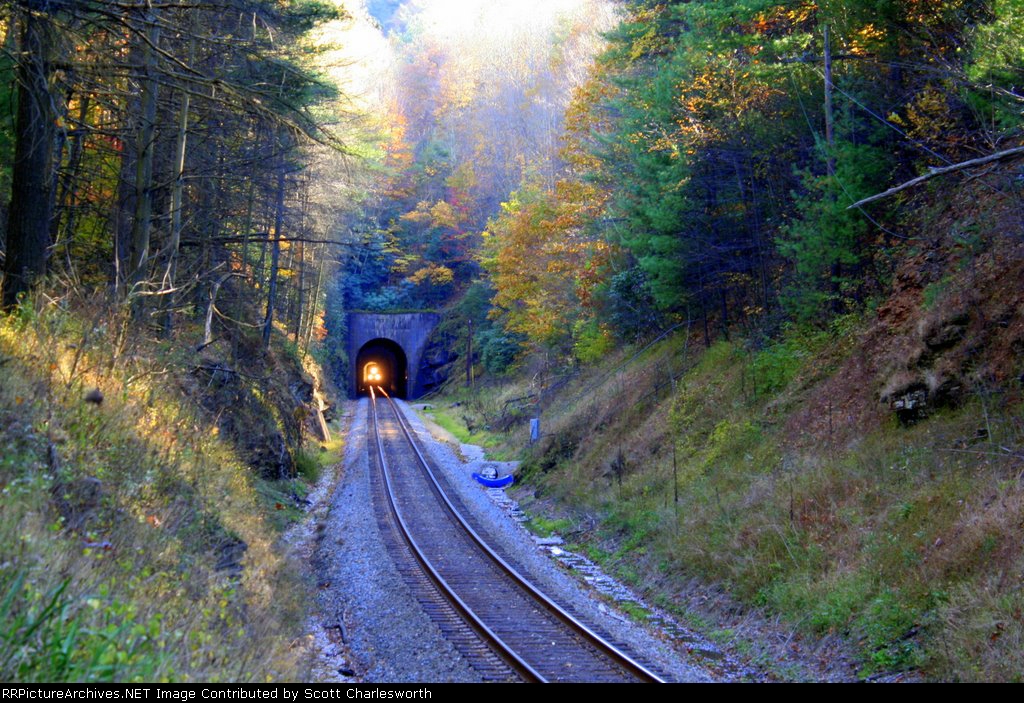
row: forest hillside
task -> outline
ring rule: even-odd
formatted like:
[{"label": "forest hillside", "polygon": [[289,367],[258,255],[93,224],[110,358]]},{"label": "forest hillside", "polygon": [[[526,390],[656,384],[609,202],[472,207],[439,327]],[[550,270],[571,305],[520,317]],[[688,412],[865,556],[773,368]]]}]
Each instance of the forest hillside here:
[{"label": "forest hillside", "polygon": [[[854,650],[854,676],[1018,681],[1024,673],[1022,385],[1024,381],[1024,43],[1020,0],[527,0],[503,4],[478,0],[3,0],[0,9],[0,675],[6,680],[273,680],[307,678],[298,642],[314,588],[282,538],[302,516],[319,471],[338,462],[354,360],[347,357],[350,314],[432,312],[439,318],[415,378],[443,424],[511,459],[522,459],[518,493],[530,510],[664,605],[734,641],[696,593],[721,595],[724,610],[776,619],[800,642],[843,640]],[[529,420],[540,418],[540,441],[527,444]]]},{"label": "forest hillside", "polygon": [[[1022,45],[1009,28],[1021,10],[1010,3],[636,3],[631,3],[567,110],[562,165],[554,182],[529,173],[483,232],[482,274],[450,308],[440,331],[455,359],[434,412],[461,437],[489,444],[505,458],[524,457],[521,496],[544,527],[554,521],[567,538],[636,584],[654,601],[715,624],[698,606],[709,583],[729,594],[725,608],[760,609],[811,642],[842,637],[857,650],[854,670],[866,678],[902,671],[937,679],[1016,680],[1021,674],[1021,424],[1024,343],[1020,150]],[[541,441],[528,448],[530,418],[541,418]]]}]

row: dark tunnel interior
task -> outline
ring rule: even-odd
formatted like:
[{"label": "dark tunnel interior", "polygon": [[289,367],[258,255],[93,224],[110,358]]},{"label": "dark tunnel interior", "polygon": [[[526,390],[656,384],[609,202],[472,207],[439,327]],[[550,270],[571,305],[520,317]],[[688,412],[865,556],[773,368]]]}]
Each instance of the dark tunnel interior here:
[{"label": "dark tunnel interior", "polygon": [[358,396],[369,395],[369,385],[382,386],[392,396],[404,399],[408,397],[408,362],[404,350],[392,340],[380,338],[369,341],[359,350],[355,363],[356,387]]}]

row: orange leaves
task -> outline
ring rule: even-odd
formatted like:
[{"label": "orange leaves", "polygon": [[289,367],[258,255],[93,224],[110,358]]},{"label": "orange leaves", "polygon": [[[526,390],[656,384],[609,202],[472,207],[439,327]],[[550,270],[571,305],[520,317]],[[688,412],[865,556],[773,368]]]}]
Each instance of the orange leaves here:
[{"label": "orange leaves", "polygon": [[[593,288],[598,267],[592,266],[593,260],[603,255],[608,245],[585,236],[584,225],[596,215],[591,197],[596,193],[592,185],[564,179],[557,183],[553,192],[535,184],[524,186],[510,202],[503,204],[503,213],[491,221],[489,231],[485,236],[487,257],[485,263],[496,291],[493,304],[504,313],[507,329],[528,336],[534,344],[552,346],[568,340],[583,297]],[[586,293],[581,295],[581,283],[586,279]]]},{"label": "orange leaves", "polygon": [[753,25],[753,29],[756,33],[763,34],[767,33],[773,26],[773,23],[769,21],[766,15],[763,14],[754,19]]},{"label": "orange leaves", "polygon": [[806,2],[793,4],[781,4],[756,15],[746,28],[748,33],[771,37],[790,34],[799,29],[809,30],[818,9],[816,3]]}]

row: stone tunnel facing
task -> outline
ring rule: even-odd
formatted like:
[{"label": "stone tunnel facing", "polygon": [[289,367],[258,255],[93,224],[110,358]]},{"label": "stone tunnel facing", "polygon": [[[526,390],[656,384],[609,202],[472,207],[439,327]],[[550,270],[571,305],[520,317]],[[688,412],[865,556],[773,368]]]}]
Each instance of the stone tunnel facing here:
[{"label": "stone tunnel facing", "polygon": [[406,355],[401,346],[392,340],[380,338],[369,341],[361,347],[358,353],[355,365],[357,396],[369,395],[369,385],[383,386],[388,393],[395,397],[408,398],[408,363]]}]

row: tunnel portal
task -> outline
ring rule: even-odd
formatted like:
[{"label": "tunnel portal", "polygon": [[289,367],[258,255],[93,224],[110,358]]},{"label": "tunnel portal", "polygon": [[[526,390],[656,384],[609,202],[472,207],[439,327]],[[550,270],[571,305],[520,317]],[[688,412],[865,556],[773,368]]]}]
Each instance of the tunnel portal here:
[{"label": "tunnel portal", "polygon": [[347,356],[349,361],[347,388],[353,398],[365,394],[368,369],[367,364],[376,364],[380,371],[385,389],[401,398],[414,399],[423,393],[423,383],[419,377],[424,353],[432,332],[440,320],[440,315],[430,312],[403,312],[387,313],[353,312],[348,314]]},{"label": "tunnel portal", "polygon": [[368,342],[359,350],[355,365],[358,380],[357,393],[360,396],[369,394],[369,386],[383,386],[388,393],[395,397],[404,398],[408,397],[408,362],[404,350],[395,341],[379,338]]}]

